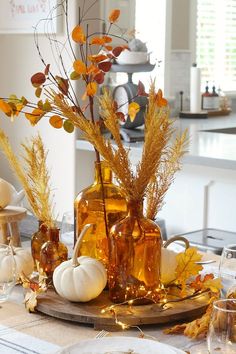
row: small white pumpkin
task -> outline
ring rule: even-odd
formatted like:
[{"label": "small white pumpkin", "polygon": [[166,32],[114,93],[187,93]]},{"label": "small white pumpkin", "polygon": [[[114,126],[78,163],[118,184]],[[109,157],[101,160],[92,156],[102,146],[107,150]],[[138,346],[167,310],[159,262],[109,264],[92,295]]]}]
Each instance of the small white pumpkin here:
[{"label": "small white pumpkin", "polygon": [[163,247],[162,246],[161,257],[161,282],[165,285],[175,280],[175,272],[177,264],[177,260],[176,257],[178,253],[175,252],[171,250],[168,250],[167,247],[172,243],[176,241],[181,241],[185,243],[186,250],[189,246],[189,244],[188,240],[181,236],[175,236],[166,241],[165,243]]},{"label": "small white pumpkin", "polygon": [[[33,272],[34,268],[34,264],[30,249],[26,249],[19,247],[14,247],[12,248],[16,266],[16,280],[18,280],[20,276],[21,273],[23,272],[26,276],[31,274]],[[11,255],[5,255],[5,252],[0,252],[0,270],[1,268],[0,277],[0,282],[3,281],[3,278],[9,277],[8,273],[10,272],[9,269],[8,265],[9,265],[11,261],[10,259]]]},{"label": "small white pumpkin", "polygon": [[70,301],[77,302],[87,302],[99,296],[105,287],[107,282],[107,275],[106,270],[102,263],[97,260],[90,257],[85,256],[81,256],[77,258],[78,251],[82,242],[82,240],[87,231],[93,224],[89,224],[84,227],[77,240],[74,250],[73,256],[71,260],[66,261],[62,263],[54,270],[53,277],[53,281],[55,288],[57,292],[61,297],[65,298]]}]

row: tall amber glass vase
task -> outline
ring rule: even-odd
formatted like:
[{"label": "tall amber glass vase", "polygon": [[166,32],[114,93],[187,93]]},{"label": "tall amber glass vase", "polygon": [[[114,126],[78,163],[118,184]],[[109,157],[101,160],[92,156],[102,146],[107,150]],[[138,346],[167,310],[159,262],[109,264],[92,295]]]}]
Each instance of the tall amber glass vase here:
[{"label": "tall amber glass vase", "polygon": [[160,272],[161,250],[162,241],[161,236],[161,232],[158,226],[152,221],[144,217],[143,212],[143,205],[142,201],[130,201],[128,205],[128,216],[116,224],[111,228],[109,240],[109,256],[108,279],[109,291],[110,299],[117,304],[129,300],[139,299],[135,303],[142,303],[146,302],[146,297],[151,298],[154,292],[158,291],[160,283]]},{"label": "tall amber glass vase", "polygon": [[[127,205],[126,200],[121,191],[120,188],[112,183],[112,171],[104,161],[100,163],[95,162],[95,176],[94,183],[87,188],[80,192],[75,200],[74,208],[75,212],[75,241],[85,225],[88,224],[94,224],[93,228],[88,232],[83,240],[82,246],[80,250],[80,255],[86,255],[97,259],[103,262],[103,263],[107,268],[108,258],[108,241],[106,235],[106,231],[104,217],[104,204],[102,196],[102,189],[104,194],[107,225],[109,230],[113,224],[127,215]],[[103,183],[101,183],[100,172],[101,170]]]}]

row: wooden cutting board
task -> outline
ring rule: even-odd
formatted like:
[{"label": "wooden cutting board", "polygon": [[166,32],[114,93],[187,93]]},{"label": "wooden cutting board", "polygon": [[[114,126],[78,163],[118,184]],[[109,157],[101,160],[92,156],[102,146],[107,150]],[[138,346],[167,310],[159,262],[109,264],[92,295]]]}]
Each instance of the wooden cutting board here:
[{"label": "wooden cutting board", "polygon": [[[53,290],[49,290],[48,292],[40,296],[38,301],[37,310],[40,312],[56,318],[86,324],[90,324],[94,326],[94,328],[99,330],[104,329],[111,331],[121,330],[121,327],[116,325],[114,314],[109,312],[101,313],[101,310],[113,304],[108,297],[108,292],[104,291],[98,298],[87,303],[72,303],[62,298]],[[115,307],[118,320],[128,325],[137,326],[155,324],[162,324],[182,320],[187,321],[187,320],[199,317],[204,313],[209,301],[209,295],[206,293],[194,298],[175,303],[169,303],[169,308],[164,310],[157,304],[153,304],[136,306],[120,305]]]}]

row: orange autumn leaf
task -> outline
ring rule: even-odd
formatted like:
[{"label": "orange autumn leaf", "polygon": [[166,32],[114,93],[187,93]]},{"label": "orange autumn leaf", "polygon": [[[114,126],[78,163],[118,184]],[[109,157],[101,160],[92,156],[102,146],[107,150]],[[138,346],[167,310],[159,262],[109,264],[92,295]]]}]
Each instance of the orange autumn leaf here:
[{"label": "orange autumn leaf", "polygon": [[86,42],[86,38],[82,27],[78,25],[78,26],[75,27],[72,32],[72,38],[76,43],[83,44]]},{"label": "orange autumn leaf", "polygon": [[97,66],[93,64],[91,64],[87,69],[87,73],[88,75],[92,74],[95,75],[100,72],[99,68]]},{"label": "orange autumn leaf", "polygon": [[208,289],[213,293],[219,293],[219,292],[222,288],[221,278],[214,278],[214,275],[212,274],[207,274],[203,277],[200,276],[202,275],[198,275],[195,279],[190,285],[193,288],[198,291],[200,290],[203,291]]},{"label": "orange autumn leaf", "polygon": [[95,82],[92,82],[88,83],[88,84],[86,88],[86,94],[89,96],[94,96],[96,94],[97,90],[97,83]]},{"label": "orange autumn leaf", "polygon": [[139,104],[135,102],[131,102],[129,105],[128,110],[128,114],[130,118],[131,121],[133,122],[137,114],[140,110],[140,108]]},{"label": "orange autumn leaf", "polygon": [[54,128],[58,129],[62,128],[63,124],[63,120],[60,116],[56,115],[52,116],[51,116],[49,120],[49,122]]},{"label": "orange autumn leaf", "polygon": [[111,43],[112,42],[112,38],[108,36],[104,36],[102,37],[105,43]]},{"label": "orange autumn leaf", "polygon": [[168,101],[164,98],[163,99],[163,94],[161,89],[159,89],[156,95],[156,103],[158,107],[163,107],[168,105]]},{"label": "orange autumn leaf", "polygon": [[91,45],[103,45],[105,42],[104,38],[98,37],[94,37],[90,42]]},{"label": "orange autumn leaf", "polygon": [[79,60],[74,61],[73,66],[74,69],[77,74],[86,74],[86,67],[85,63],[81,60],[77,59]]},{"label": "orange autumn leaf", "polygon": [[10,104],[4,101],[5,100],[0,100],[0,110],[2,110],[5,114],[9,116],[10,115],[12,114],[12,109],[10,105],[8,105]]},{"label": "orange autumn leaf", "polygon": [[88,58],[92,63],[98,63],[107,59],[108,57],[106,55],[102,54],[98,54],[96,55],[89,55]]},{"label": "orange autumn leaf", "polygon": [[36,108],[30,113],[25,113],[25,117],[30,121],[31,125],[35,126],[38,122],[42,117],[45,113],[44,111],[38,108]]},{"label": "orange autumn leaf", "polygon": [[120,15],[120,10],[118,9],[113,9],[110,13],[109,17],[109,21],[110,23],[114,23],[117,22],[118,19]]}]

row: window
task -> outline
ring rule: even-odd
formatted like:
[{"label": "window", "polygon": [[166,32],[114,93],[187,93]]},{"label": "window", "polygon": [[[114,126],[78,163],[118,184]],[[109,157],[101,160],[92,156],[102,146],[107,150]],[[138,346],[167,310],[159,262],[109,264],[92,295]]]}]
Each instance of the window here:
[{"label": "window", "polygon": [[236,0],[197,0],[196,43],[196,61],[198,66],[202,68],[202,80],[203,86],[207,80],[212,87],[213,83],[217,88],[220,88],[224,91],[236,91]]}]

